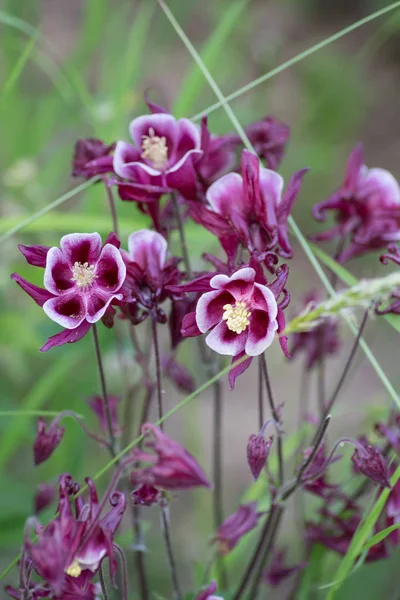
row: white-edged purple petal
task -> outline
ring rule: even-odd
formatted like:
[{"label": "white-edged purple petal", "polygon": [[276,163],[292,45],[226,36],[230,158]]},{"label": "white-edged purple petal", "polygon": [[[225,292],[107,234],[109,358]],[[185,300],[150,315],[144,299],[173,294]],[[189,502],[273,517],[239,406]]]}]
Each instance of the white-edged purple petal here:
[{"label": "white-edged purple petal", "polygon": [[76,286],[72,279],[73,275],[72,266],[60,249],[56,247],[51,247],[47,254],[45,271],[44,272],[44,285],[47,290],[56,295],[66,292]]},{"label": "white-edged purple petal", "polygon": [[242,191],[242,177],[237,173],[228,173],[213,183],[209,188],[206,195],[207,200],[214,210],[221,215],[226,217],[230,217],[231,213],[235,211],[242,213],[244,209],[244,201]]},{"label": "white-edged purple petal", "polygon": [[223,314],[224,313],[223,306],[227,304],[232,304],[234,300],[233,296],[224,290],[218,290],[204,293],[199,299],[196,306],[196,322],[198,327],[202,333],[206,332],[222,320]]},{"label": "white-edged purple petal", "polygon": [[176,160],[179,160],[189,152],[193,150],[200,150],[201,146],[201,132],[200,128],[188,119],[183,118],[178,120],[178,134],[175,151]]},{"label": "white-edged purple petal", "polygon": [[179,190],[185,198],[192,199],[196,197],[196,173],[193,164],[193,162],[200,159],[203,152],[200,150],[191,150],[184,155],[181,159],[165,172],[166,179],[166,183],[169,188]]},{"label": "white-edged purple petal", "polygon": [[50,337],[44,345],[40,348],[40,352],[46,352],[50,349],[54,347],[64,345],[68,343],[74,343],[78,341],[84,337],[91,327],[91,324],[84,320],[78,328],[71,330],[65,329],[55,335]]},{"label": "white-edged purple petal", "polygon": [[235,356],[243,351],[245,348],[248,335],[247,330],[239,334],[229,329],[225,321],[221,321],[208,335],[205,340],[207,345],[213,350],[220,354],[225,355]]},{"label": "white-edged purple petal", "polygon": [[242,280],[248,283],[253,283],[256,275],[255,270],[251,267],[245,267],[240,269],[233,274],[229,278],[227,275],[221,274],[215,275],[210,281],[210,286],[216,289],[224,289],[227,284],[234,281],[238,280]]},{"label": "white-edged purple petal", "polygon": [[268,202],[271,202],[271,198],[274,205],[277,207],[281,201],[283,188],[284,186],[284,181],[281,175],[269,169],[260,166],[260,190],[264,203],[266,213]]},{"label": "white-edged purple petal", "polygon": [[43,309],[49,318],[67,329],[74,329],[80,325],[85,318],[86,310],[85,304],[80,294],[73,290],[72,292],[63,294],[54,298],[48,300],[43,304]]},{"label": "white-edged purple petal", "polygon": [[381,168],[372,168],[360,179],[358,187],[358,195],[366,198],[369,196],[373,196],[379,210],[400,205],[400,190],[398,182],[390,172]]},{"label": "white-edged purple petal", "polygon": [[121,177],[127,179],[135,179],[135,166],[140,159],[140,151],[129,143],[120,140],[116,145],[113,160],[113,167],[116,174]]},{"label": "white-edged purple petal", "polygon": [[252,308],[262,310],[268,313],[270,320],[275,320],[277,316],[278,308],[276,299],[272,291],[267,287],[261,284],[254,283],[253,295],[251,304]]},{"label": "white-edged purple petal", "polygon": [[60,247],[64,257],[69,263],[71,267],[77,262],[83,264],[87,262],[89,266],[95,264],[100,254],[102,245],[101,236],[96,232],[94,233],[76,233],[63,236],[60,241]]},{"label": "white-edged purple petal", "polygon": [[126,266],[122,257],[121,253],[118,248],[111,244],[106,244],[103,248],[94,270],[96,277],[94,281],[96,288],[101,288],[105,292],[109,294],[116,292],[122,287],[126,277]]},{"label": "white-edged purple petal", "polygon": [[135,232],[130,235],[128,239],[129,259],[134,262],[145,272],[148,271],[153,279],[157,279],[165,264],[167,249],[167,242],[161,234],[147,229],[143,229]]},{"label": "white-edged purple petal", "polygon": [[276,320],[270,320],[268,313],[261,310],[254,310],[249,318],[250,322],[248,329],[248,334],[245,346],[245,352],[250,356],[256,356],[261,354],[271,345],[278,327],[278,324]]},{"label": "white-edged purple petal", "polygon": [[[134,142],[139,149],[143,149],[143,143],[146,138],[154,136],[158,138],[165,138],[165,143],[167,151],[167,161],[166,166],[168,166],[170,157],[172,156],[175,150],[179,136],[179,127],[177,122],[172,115],[164,113],[154,113],[156,114],[144,115],[136,118],[130,123],[129,130],[132,138]],[[151,159],[149,163],[151,166]],[[145,158],[144,160],[149,160]]]},{"label": "white-edged purple petal", "polygon": [[11,278],[41,307],[48,300],[53,297],[53,294],[46,289],[41,288],[27,281],[22,277],[16,273],[12,273]]}]

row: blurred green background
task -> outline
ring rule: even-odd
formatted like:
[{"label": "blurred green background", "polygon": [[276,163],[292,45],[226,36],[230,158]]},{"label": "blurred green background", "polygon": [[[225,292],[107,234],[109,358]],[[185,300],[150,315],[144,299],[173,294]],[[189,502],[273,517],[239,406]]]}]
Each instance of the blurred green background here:
[{"label": "blurred green background", "polygon": [[[106,140],[128,139],[128,124],[133,117],[146,111],[142,95],[149,89],[152,100],[171,108],[177,116],[194,116],[215,102],[215,97],[161,10],[153,0],[3,0],[0,4],[0,129],[2,137],[0,152],[1,235],[78,184],[70,179],[72,148],[77,137],[92,136]],[[312,167],[292,213],[305,235],[318,229],[311,217],[311,205],[330,194],[342,179],[346,157],[356,142],[363,141],[368,165],[387,168],[399,178],[400,11],[396,10],[367,24],[233,101],[231,105],[243,126],[271,113],[290,124],[293,136],[280,172],[286,177],[303,166]],[[1,299],[0,326],[2,410],[76,409],[94,426],[95,422],[83,399],[99,390],[90,336],[78,344],[39,354],[38,347],[58,329],[8,277],[13,270],[40,285],[41,273],[28,266],[17,250],[16,243],[56,245],[65,232],[98,230],[105,237],[111,226],[103,187],[95,186],[55,209],[1,243]],[[390,2],[371,0],[202,0],[168,0],[168,4],[226,95],[309,47]],[[67,470],[80,480],[96,472],[109,459],[69,420],[63,443],[49,461],[34,470],[31,449],[35,433],[35,418],[0,416],[0,566],[5,567],[18,550],[26,517],[31,513],[35,486],[42,481],[55,481],[59,473]],[[256,375],[253,370],[242,377],[232,395],[226,386],[225,445],[226,512],[235,509],[250,480],[244,457],[247,436],[256,429]],[[343,435],[359,430],[389,405],[389,398],[361,353],[339,404],[333,430]],[[206,491],[180,499],[172,509],[172,519],[180,518],[174,534],[182,563],[196,571],[195,563],[206,561],[209,501]],[[210,472],[209,436],[211,413],[210,396],[206,393],[171,420],[167,430],[178,435]],[[287,365],[276,343],[269,357],[277,401],[284,402],[285,432],[295,432],[301,364]],[[112,331],[101,331],[110,392],[123,393],[125,379],[133,386],[140,374],[121,326],[123,369],[122,377]],[[385,323],[371,323],[367,337],[395,386],[399,383],[396,334]],[[294,241],[296,255],[291,264],[290,287],[293,299],[289,314],[302,294],[319,283],[310,265]],[[158,539],[157,516],[150,515],[148,527],[153,559],[149,567],[163,588],[164,558]],[[119,202],[117,207],[124,246],[129,233],[147,223],[132,204]],[[191,253],[199,268],[201,252],[218,247],[210,237],[192,225],[188,232]],[[357,277],[386,272],[374,255],[348,265]],[[233,130],[222,108],[210,114],[209,128],[218,134]],[[344,353],[331,363],[327,384],[333,385],[351,337],[343,325]],[[180,353],[200,384],[190,340]],[[179,394],[166,383],[165,403],[169,408],[176,404]],[[377,598],[372,582],[382,579],[382,571],[372,576],[363,598]],[[284,540],[296,551],[289,517],[285,525]],[[120,542],[130,542],[128,531]]]}]

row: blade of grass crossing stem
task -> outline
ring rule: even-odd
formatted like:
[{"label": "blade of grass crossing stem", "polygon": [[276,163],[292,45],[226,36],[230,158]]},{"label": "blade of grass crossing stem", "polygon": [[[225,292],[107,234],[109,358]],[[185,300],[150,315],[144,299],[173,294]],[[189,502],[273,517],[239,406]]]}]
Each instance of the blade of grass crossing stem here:
[{"label": "blade of grass crossing stem", "polygon": [[[357,278],[325,252],[313,244],[310,245],[313,251],[317,256],[331,271],[335,273],[340,280],[350,286],[356,285],[359,281]],[[396,331],[400,333],[400,316],[392,314],[382,315],[382,316],[388,324],[392,326]]]},{"label": "blade of grass crossing stem", "polygon": [[[226,40],[235,26],[240,15],[250,0],[237,0],[226,10],[222,19],[214,32],[203,47],[201,52],[202,60],[211,72],[220,59]],[[200,94],[205,82],[203,75],[196,62],[186,75],[184,79],[172,112],[177,117],[185,116],[192,107]]]},{"label": "blade of grass crossing stem", "polygon": [[[327,596],[327,600],[333,600],[345,579],[348,577],[358,557],[363,550],[365,544],[370,536],[377,521],[386,503],[391,490],[386,487],[381,493],[367,516],[360,524],[353,536],[347,552],[341,561],[336,572],[333,583]],[[400,467],[399,465],[390,480],[392,487],[396,484],[400,477]]]},{"label": "blade of grass crossing stem", "polygon": [[[358,28],[380,17],[387,13],[400,7],[400,0],[392,4],[372,13],[366,17],[359,20],[329,37],[316,44],[263,75],[225,97],[225,101],[230,101],[239,97],[287,69],[328,45],[334,42]],[[224,102],[220,100],[207,108],[193,117],[193,120],[199,120],[204,114],[208,114],[223,106]]]},{"label": "blade of grass crossing stem", "polygon": [[16,84],[21,74],[35,47],[37,41],[38,35],[37,31],[29,40],[10,74],[3,87],[1,94],[1,103],[3,103],[8,97],[12,90]]},{"label": "blade of grass crossing stem", "polygon": [[[226,100],[219,87],[207,69],[193,45],[182,29],[172,13],[163,0],[158,0],[159,4],[180,38],[195,61],[203,73],[211,88],[223,106],[227,114],[246,148],[255,154],[255,152],[244,130],[232,109]],[[321,281],[332,296],[335,292],[309,244],[292,217],[290,216],[288,220],[290,226],[298,241]],[[365,340],[360,340],[360,345],[384,386],[399,408],[400,408],[400,398],[386,375],[366,343]],[[344,317],[353,334],[357,335],[358,328],[346,314]]]},{"label": "blade of grass crossing stem", "polygon": [[400,528],[400,523],[397,523],[393,525],[386,528],[370,538],[363,548],[363,551],[367,550],[371,548],[382,541],[389,535],[396,530]]},{"label": "blade of grass crossing stem", "polygon": [[8,239],[18,232],[22,230],[35,221],[52,210],[91,186],[99,178],[95,177],[70,190],[54,201],[13,227],[0,236],[0,244]]},{"label": "blade of grass crossing stem", "polygon": [[[63,357],[53,363],[37,381],[24,399],[22,403],[24,411],[38,411],[43,404],[47,401],[58,387],[60,383],[71,371],[72,367],[82,360],[82,352],[76,352],[68,358]],[[14,452],[18,447],[21,439],[25,434],[30,423],[25,419],[22,419],[15,417],[9,424],[6,430],[3,432],[0,445],[0,472],[6,463],[12,456]]]}]

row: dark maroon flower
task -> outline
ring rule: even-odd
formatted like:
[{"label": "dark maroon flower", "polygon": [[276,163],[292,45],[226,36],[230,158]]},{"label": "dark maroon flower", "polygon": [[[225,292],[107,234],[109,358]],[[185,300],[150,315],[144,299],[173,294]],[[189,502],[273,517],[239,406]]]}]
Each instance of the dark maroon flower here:
[{"label": "dark maroon flower", "polygon": [[46,483],[43,483],[38,486],[35,494],[34,503],[34,513],[37,515],[51,504],[54,500],[56,496],[56,490],[54,486]]},{"label": "dark maroon flower", "polygon": [[245,131],[257,155],[261,158],[265,160],[266,165],[269,169],[276,170],[283,158],[286,146],[290,137],[290,129],[288,125],[273,116],[266,116],[261,120],[246,127]]},{"label": "dark maroon flower", "polygon": [[46,351],[51,347],[77,341],[83,337],[93,324],[104,317],[112,302],[121,301],[123,296],[120,290],[125,280],[126,268],[119,250],[119,242],[115,235],[111,233],[103,246],[99,234],[75,234],[62,236],[59,247],[45,248],[41,246],[21,247],[22,252],[29,263],[45,268],[44,277],[44,289],[30,283],[15,273],[11,276],[25,292],[29,294],[51,319],[66,329],[54,336],[42,347],[40,351]]},{"label": "dark maroon flower", "polygon": [[[331,457],[330,458],[326,456],[325,444],[322,444],[317,451],[311,463],[303,473],[303,486],[306,491],[313,494],[326,499],[340,498],[344,499],[344,496],[340,489],[340,486],[330,483],[327,478],[326,469],[332,464],[341,459],[341,456]],[[313,448],[310,447],[303,451],[303,457],[305,460],[309,458],[311,452],[313,452]]]},{"label": "dark maroon flower", "polygon": [[37,433],[33,447],[34,457],[34,464],[36,466],[45,461],[51,456],[60,443],[65,432],[65,428],[58,425],[58,418],[54,419],[48,426],[42,417],[39,417],[37,425]]},{"label": "dark maroon flower", "polygon": [[267,583],[273,587],[279,586],[281,582],[293,574],[305,568],[306,564],[305,561],[299,564],[288,566],[285,563],[287,549],[282,549],[274,552],[269,567],[264,572],[264,578]]},{"label": "dark maroon flower", "polygon": [[272,435],[265,441],[264,434],[265,430],[270,421],[267,421],[264,425],[259,434],[254,434],[250,435],[247,447],[247,460],[251,471],[255,481],[257,480],[266,463],[273,440]]},{"label": "dark maroon flower", "polygon": [[115,491],[109,498],[112,508],[102,518],[95,485],[91,479],[86,480],[89,490],[89,502],[85,504],[80,495],[75,502],[75,514],[71,506],[71,497],[79,491],[79,486],[73,484],[72,478],[68,474],[60,477],[58,516],[45,527],[36,525],[37,544],[26,538],[25,549],[35,571],[51,587],[57,598],[93,598],[95,594],[85,596],[83,592],[89,590],[91,577],[96,573],[103,559],[108,556],[112,577],[116,569],[113,547],[113,537],[122,517],[126,504],[125,495]]},{"label": "dark maroon flower", "polygon": [[313,210],[314,218],[319,221],[325,221],[329,211],[334,211],[336,226],[314,236],[313,239],[324,241],[337,237],[344,238],[349,238],[349,244],[336,259],[342,263],[349,259],[374,249],[385,247],[390,242],[400,239],[400,191],[398,183],[388,171],[378,168],[368,169],[364,163],[362,146],[358,145],[352,151],[348,160],[344,182],[330,198],[317,204]]},{"label": "dark maroon flower", "polygon": [[[392,292],[391,297],[392,302],[384,309],[380,308],[381,302],[378,303],[375,310],[377,314],[386,314],[390,313],[395,314],[400,314],[400,289],[397,289]],[[400,265],[400,251],[399,247],[395,244],[391,244],[388,248],[388,252],[384,254],[380,257],[380,261],[387,266],[388,260],[392,260],[394,262],[398,265]]]},{"label": "dark maroon flower", "polygon": [[110,153],[115,149],[115,144],[106,145],[101,140],[93,138],[81,138],[76,141],[74,152],[73,163],[72,176],[90,178],[94,176],[113,172],[113,157]]},{"label": "dark maroon flower", "polygon": [[[108,428],[106,415],[103,398],[100,396],[93,396],[87,400],[87,403],[94,412],[98,418],[100,427],[103,431],[107,432]],[[120,396],[115,396],[109,395],[108,400],[113,430],[115,435],[120,435],[121,431],[118,418],[118,414],[117,412],[119,403],[121,399]]]},{"label": "dark maroon flower", "polygon": [[[145,447],[153,451],[152,455],[151,453],[136,449],[135,456],[138,461],[150,463],[150,466],[131,472],[131,482],[135,487],[144,483],[168,490],[181,490],[199,486],[212,487],[196,459],[179,444],[173,440],[157,427],[150,423],[145,423],[141,429],[146,437]],[[150,434],[154,437],[151,441],[147,438]]]},{"label": "dark maroon flower", "polygon": [[[310,370],[322,360],[328,356],[336,354],[340,347],[340,343],[338,337],[338,321],[334,318],[327,318],[321,322],[318,326],[309,331],[293,334],[292,339],[292,345],[290,350],[291,358],[294,358],[298,354],[304,352],[306,359],[306,369]],[[312,310],[319,300],[319,294],[314,291],[307,294],[304,298],[300,312],[304,311],[307,308]]]},{"label": "dark maroon flower", "polygon": [[163,112],[138,117],[132,121],[129,127],[134,146],[121,141],[117,143],[114,156],[114,170],[124,180],[149,184],[156,187],[177,190],[186,197],[195,197],[196,191],[196,179],[195,166],[202,156],[201,139],[200,129],[187,119],[176,120],[172,115]]},{"label": "dark maroon flower", "polygon": [[[27,593],[26,597],[30,600],[39,600],[43,598],[54,598],[53,593],[51,589],[47,586],[43,586],[42,584],[30,582],[27,589],[18,589],[14,587],[10,586],[5,586],[5,590],[8,595],[12,598],[16,600],[20,600],[25,597],[21,594]],[[90,600],[96,600],[92,596]]]},{"label": "dark maroon flower", "polygon": [[239,243],[251,252],[263,253],[277,248],[277,252],[284,257],[289,258],[293,255],[288,238],[288,218],[294,201],[300,190],[302,179],[307,169],[296,172],[289,182],[286,192],[282,195],[284,182],[282,177],[274,171],[262,167],[257,157],[245,149],[242,154],[242,176],[237,173],[229,173],[213,183],[208,190],[206,195],[210,208],[198,202],[190,202],[190,213],[193,219],[218,237],[230,260],[234,259]]},{"label": "dark maroon flower", "polygon": [[153,504],[157,504],[160,500],[161,495],[158,489],[149,484],[142,484],[139,488],[132,493],[132,501],[134,505],[147,506],[152,506]]},{"label": "dark maroon flower", "polygon": [[222,596],[217,596],[214,594],[217,590],[217,585],[215,581],[213,581],[210,585],[197,596],[194,600],[223,600]]},{"label": "dark maroon flower", "polygon": [[364,439],[360,439],[359,442],[355,442],[356,447],[352,456],[352,460],[357,472],[361,473],[373,481],[385,487],[391,487],[389,479],[388,468],[379,450]]},{"label": "dark maroon flower", "polygon": [[261,512],[257,512],[257,502],[251,502],[251,503],[240,505],[238,510],[227,518],[218,528],[216,536],[214,540],[218,546],[218,552],[222,555],[229,553],[237,544],[245,534],[257,527],[260,517],[266,513]]},{"label": "dark maroon flower", "polygon": [[195,382],[193,377],[189,371],[185,366],[178,362],[171,356],[162,357],[161,363],[164,373],[176,386],[182,392],[189,394],[193,392],[196,388]]},{"label": "dark maroon flower", "polygon": [[397,454],[400,454],[400,413],[394,411],[391,415],[387,424],[383,423],[377,423],[375,426],[375,430],[377,434],[386,439],[387,443],[394,449]]},{"label": "dark maroon flower", "polygon": [[203,148],[204,154],[196,166],[196,170],[200,180],[203,185],[205,191],[212,183],[222,176],[236,168],[237,158],[237,148],[241,143],[240,137],[233,135],[225,135],[221,136],[211,135]]}]

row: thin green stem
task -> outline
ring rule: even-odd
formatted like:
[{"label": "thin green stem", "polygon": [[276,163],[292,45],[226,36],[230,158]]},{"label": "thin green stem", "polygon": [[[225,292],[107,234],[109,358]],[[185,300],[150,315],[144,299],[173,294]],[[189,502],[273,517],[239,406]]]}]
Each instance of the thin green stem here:
[{"label": "thin green stem", "polygon": [[100,563],[99,572],[99,578],[102,592],[104,600],[109,600],[109,598],[105,581],[103,569],[101,564]]},{"label": "thin green stem", "polygon": [[179,236],[183,259],[188,277],[192,280],[193,276],[189,255],[187,244],[182,217],[180,210],[179,204],[175,193],[171,193],[171,197],[174,209]]},{"label": "thin green stem", "polygon": [[106,179],[104,179],[104,183],[105,187],[111,215],[112,219],[113,229],[114,233],[118,236],[119,235],[118,222],[117,214],[114,196],[110,185],[109,186]]},{"label": "thin green stem", "polygon": [[162,503],[161,508],[161,525],[164,537],[165,547],[166,547],[168,563],[172,581],[174,593],[174,600],[183,600],[183,598],[177,574],[177,570],[172,545],[170,529],[169,523],[168,506]]},{"label": "thin green stem", "polygon": [[263,353],[260,357],[267,393],[267,396],[272,416],[276,424],[277,436],[278,469],[279,485],[280,487],[284,481],[284,466],[283,445],[282,434],[280,426],[281,420],[279,413],[275,404],[265,356]]},{"label": "thin green stem", "polygon": [[264,410],[263,387],[263,372],[262,361],[260,357],[258,363],[258,420],[259,430],[263,427],[265,420]]},{"label": "thin green stem", "polygon": [[[214,482],[213,501],[214,528],[216,533],[223,520],[223,485],[222,476],[223,472],[222,465],[222,458],[223,454],[222,445],[222,427],[223,423],[222,416],[222,390],[221,383],[218,379],[213,385],[214,393],[213,433],[213,478]],[[218,573],[221,587],[225,590],[228,582],[225,566],[222,557],[218,557],[217,562]]]},{"label": "thin green stem", "polygon": [[157,326],[157,322],[154,315],[151,320],[152,324],[152,329],[153,343],[155,358],[156,380],[157,391],[158,413],[159,418],[160,422],[160,428],[163,429],[163,409],[162,386],[161,368],[160,359],[160,355],[158,337]]}]

